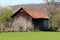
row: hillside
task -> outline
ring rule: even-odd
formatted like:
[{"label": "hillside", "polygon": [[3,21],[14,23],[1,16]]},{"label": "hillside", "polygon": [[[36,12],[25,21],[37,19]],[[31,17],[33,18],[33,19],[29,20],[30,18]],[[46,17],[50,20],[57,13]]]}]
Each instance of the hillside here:
[{"label": "hillside", "polygon": [[[11,6],[11,7],[13,11],[17,10],[17,9],[22,7],[29,8],[33,10],[39,10],[46,14],[47,16],[48,14],[48,12],[46,6],[47,8],[47,4],[46,3],[43,3],[39,4],[27,4],[17,5]],[[57,8],[60,9],[60,6]]]}]

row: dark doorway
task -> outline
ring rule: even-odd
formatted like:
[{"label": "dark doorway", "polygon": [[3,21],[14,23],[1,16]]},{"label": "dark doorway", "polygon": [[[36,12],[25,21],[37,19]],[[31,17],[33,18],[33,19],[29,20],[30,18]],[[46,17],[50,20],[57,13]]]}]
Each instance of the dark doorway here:
[{"label": "dark doorway", "polygon": [[34,26],[34,30],[44,30],[44,26],[43,19],[34,19],[33,17],[33,21],[32,19]]},{"label": "dark doorway", "polygon": [[41,18],[39,19],[33,19],[35,18],[32,19],[34,26],[34,30],[36,30],[47,31],[48,29],[48,19]]}]

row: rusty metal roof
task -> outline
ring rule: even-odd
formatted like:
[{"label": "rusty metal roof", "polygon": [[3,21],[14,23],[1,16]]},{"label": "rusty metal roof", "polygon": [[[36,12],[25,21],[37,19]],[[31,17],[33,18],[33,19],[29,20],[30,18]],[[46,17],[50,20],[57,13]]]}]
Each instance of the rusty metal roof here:
[{"label": "rusty metal roof", "polygon": [[33,10],[29,9],[25,8],[27,9],[24,8],[24,9],[28,14],[34,18],[50,18],[48,16],[41,11],[39,10]]},{"label": "rusty metal roof", "polygon": [[[41,11],[39,10],[32,10],[28,8],[23,8],[23,10],[25,10],[28,14],[34,18],[47,18],[48,20],[49,17]],[[18,14],[16,12],[17,12],[22,8],[20,8],[16,11],[15,14],[12,15],[12,17],[16,14]]]}]

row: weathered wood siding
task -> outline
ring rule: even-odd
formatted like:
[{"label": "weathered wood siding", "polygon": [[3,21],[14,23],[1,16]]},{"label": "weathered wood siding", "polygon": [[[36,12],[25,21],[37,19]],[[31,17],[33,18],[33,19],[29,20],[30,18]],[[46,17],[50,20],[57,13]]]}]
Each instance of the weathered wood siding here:
[{"label": "weathered wood siding", "polygon": [[29,16],[24,10],[23,12],[19,12],[13,19],[12,26],[13,31],[28,31],[33,29],[32,20],[31,16]]}]

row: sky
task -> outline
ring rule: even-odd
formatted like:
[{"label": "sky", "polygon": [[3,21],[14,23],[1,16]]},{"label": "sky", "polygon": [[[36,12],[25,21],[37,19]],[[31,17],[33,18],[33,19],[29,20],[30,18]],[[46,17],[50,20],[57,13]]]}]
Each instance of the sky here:
[{"label": "sky", "polygon": [[34,4],[44,3],[44,0],[0,0],[0,5],[4,5],[2,6],[7,5],[12,5],[23,4],[29,4],[36,3]]}]

